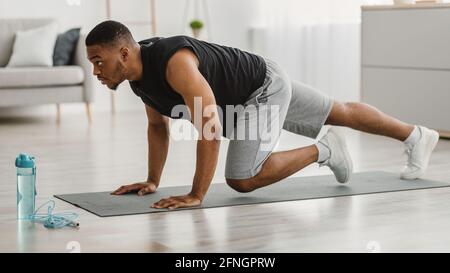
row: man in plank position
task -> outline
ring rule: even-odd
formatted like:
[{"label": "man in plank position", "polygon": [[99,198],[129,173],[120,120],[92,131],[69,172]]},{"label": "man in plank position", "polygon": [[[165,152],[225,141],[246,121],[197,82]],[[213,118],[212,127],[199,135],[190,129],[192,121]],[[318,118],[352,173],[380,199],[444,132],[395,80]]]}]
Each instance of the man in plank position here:
[{"label": "man in plank position", "polygon": [[[86,42],[88,59],[93,63],[93,74],[107,87],[114,90],[127,79],[133,91],[144,102],[148,120],[148,176],[145,182],[122,186],[111,194],[118,194],[133,192],[143,195],[155,192],[159,185],[168,150],[169,140],[168,119],[180,116],[179,105],[189,110],[182,116],[190,119],[198,132],[196,169],[191,191],[185,195],[168,197],[155,203],[151,207],[172,209],[200,205],[206,194],[215,172],[219,151],[221,135],[231,138],[226,161],[225,175],[228,186],[240,192],[249,192],[284,179],[312,163],[329,166],[339,183],[348,183],[352,173],[352,163],[343,136],[333,127],[314,145],[287,151],[273,152],[282,128],[299,135],[316,138],[324,124],[349,127],[353,129],[396,139],[404,143],[408,158],[400,176],[404,179],[415,179],[424,174],[431,154],[439,139],[439,133],[424,127],[408,124],[387,115],[367,104],[355,102],[342,102],[333,100],[307,85],[289,79],[285,71],[273,61],[238,49],[210,43],[185,36],[162,38],[156,37],[139,42],[135,41],[127,27],[116,21],[106,21],[99,24],[87,35]],[[239,137],[237,128],[245,128],[244,136]]]}]

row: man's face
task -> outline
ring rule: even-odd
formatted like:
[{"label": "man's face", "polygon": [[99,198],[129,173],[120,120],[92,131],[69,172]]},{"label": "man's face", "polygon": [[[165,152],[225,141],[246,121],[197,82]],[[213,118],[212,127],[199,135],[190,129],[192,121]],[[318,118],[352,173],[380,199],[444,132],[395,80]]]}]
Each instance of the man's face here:
[{"label": "man's face", "polygon": [[101,83],[105,85],[112,90],[116,90],[119,85],[126,79],[126,72],[127,72],[124,61],[127,58],[123,56],[122,48],[111,47],[99,45],[93,45],[87,47],[87,56],[89,60],[93,65],[93,73],[98,79]]}]

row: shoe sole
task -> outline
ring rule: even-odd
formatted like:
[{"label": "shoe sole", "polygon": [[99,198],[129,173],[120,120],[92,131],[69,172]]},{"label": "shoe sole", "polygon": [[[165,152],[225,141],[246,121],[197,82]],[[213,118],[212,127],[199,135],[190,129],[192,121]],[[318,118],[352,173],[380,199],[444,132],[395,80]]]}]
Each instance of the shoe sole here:
[{"label": "shoe sole", "polygon": [[353,171],[353,164],[350,155],[349,155],[346,143],[342,136],[336,130],[332,128],[330,128],[328,133],[332,133],[335,137],[339,145],[339,147],[341,151],[340,152],[344,154],[346,165],[346,167],[349,171],[347,177],[345,177],[344,181],[341,181],[337,180],[338,182],[343,184],[348,182],[350,179],[351,175]]},{"label": "shoe sole", "polygon": [[420,171],[401,175],[401,178],[407,180],[413,180],[417,179],[424,174],[428,166],[431,155],[437,144],[439,139],[439,135],[436,131],[432,130],[431,129],[432,135],[433,136],[429,139],[432,141],[428,141],[427,146],[427,150],[431,151],[426,155],[426,161],[425,159],[426,164],[425,167],[420,170]]}]

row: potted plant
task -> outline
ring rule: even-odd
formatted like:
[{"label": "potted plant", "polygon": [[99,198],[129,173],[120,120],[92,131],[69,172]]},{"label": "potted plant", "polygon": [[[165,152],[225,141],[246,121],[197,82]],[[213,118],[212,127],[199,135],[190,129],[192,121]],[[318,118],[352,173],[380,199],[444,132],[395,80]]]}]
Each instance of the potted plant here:
[{"label": "potted plant", "polygon": [[190,21],[190,24],[189,24],[192,30],[194,37],[197,38],[199,37],[201,29],[203,28],[203,22],[197,19]]}]

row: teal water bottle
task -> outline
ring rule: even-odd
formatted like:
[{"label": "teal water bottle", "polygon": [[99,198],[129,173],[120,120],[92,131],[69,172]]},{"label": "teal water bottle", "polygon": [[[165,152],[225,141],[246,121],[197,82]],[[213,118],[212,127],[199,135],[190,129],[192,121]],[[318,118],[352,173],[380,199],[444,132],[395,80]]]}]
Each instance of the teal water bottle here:
[{"label": "teal water bottle", "polygon": [[34,157],[24,153],[22,153],[17,156],[15,163],[16,168],[17,166],[17,219],[21,220],[25,220],[29,219],[34,214],[35,208],[35,204],[36,188],[35,184],[36,180],[36,168],[35,164]]}]

